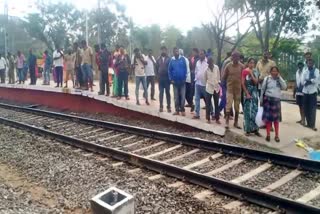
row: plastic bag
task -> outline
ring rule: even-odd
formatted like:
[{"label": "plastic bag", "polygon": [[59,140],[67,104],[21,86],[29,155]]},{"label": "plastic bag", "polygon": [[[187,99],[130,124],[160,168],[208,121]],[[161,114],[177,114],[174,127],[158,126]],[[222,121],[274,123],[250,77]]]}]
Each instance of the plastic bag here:
[{"label": "plastic bag", "polygon": [[255,120],[256,124],[258,127],[262,127],[265,126],[265,122],[262,120],[263,112],[263,107],[259,107]]}]

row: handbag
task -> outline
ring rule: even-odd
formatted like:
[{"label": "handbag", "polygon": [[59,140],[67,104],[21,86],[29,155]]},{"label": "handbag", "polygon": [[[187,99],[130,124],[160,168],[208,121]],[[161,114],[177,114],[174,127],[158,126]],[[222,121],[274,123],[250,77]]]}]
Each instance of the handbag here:
[{"label": "handbag", "polygon": [[258,110],[255,120],[255,122],[258,127],[262,127],[265,126],[265,123],[262,119],[263,115],[263,111],[264,111],[263,107],[259,107]]}]

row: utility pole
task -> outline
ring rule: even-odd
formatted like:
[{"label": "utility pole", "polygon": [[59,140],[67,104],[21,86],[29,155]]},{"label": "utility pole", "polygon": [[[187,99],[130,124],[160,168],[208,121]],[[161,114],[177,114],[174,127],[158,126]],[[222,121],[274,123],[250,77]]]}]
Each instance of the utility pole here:
[{"label": "utility pole", "polygon": [[8,52],[8,5],[7,0],[6,0],[4,4],[4,14],[5,18],[4,31],[4,55],[6,58],[6,56]]},{"label": "utility pole", "polygon": [[88,12],[86,9],[85,16],[85,20],[86,30],[85,28],[86,32],[86,43],[89,44],[88,42],[89,42],[88,27]]},{"label": "utility pole", "polygon": [[102,17],[101,10],[101,2],[102,1],[98,0],[98,44],[101,49],[101,15]]}]

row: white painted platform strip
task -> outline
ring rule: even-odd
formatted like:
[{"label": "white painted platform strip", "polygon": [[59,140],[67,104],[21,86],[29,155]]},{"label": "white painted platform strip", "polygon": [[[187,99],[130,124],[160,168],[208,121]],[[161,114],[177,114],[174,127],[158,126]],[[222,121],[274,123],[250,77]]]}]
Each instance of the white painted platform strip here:
[{"label": "white painted platform strip", "polygon": [[197,153],[195,152],[199,152],[201,150],[199,149],[196,149],[192,150],[179,156],[169,159],[163,161],[164,163],[168,163],[176,161],[191,155]]},{"label": "white painted platform strip", "polygon": [[244,160],[243,158],[239,158],[239,159],[233,161],[219,168],[206,173],[205,175],[210,176],[217,174],[226,170],[230,168],[243,162]]},{"label": "white painted platform strip", "polygon": [[118,137],[119,137],[125,134],[126,133],[122,133],[114,135],[101,139],[98,139],[99,142],[103,142],[103,141],[112,139]]},{"label": "white painted platform strip", "polygon": [[302,203],[306,203],[314,199],[320,195],[320,184],[318,187],[312,190],[308,193],[307,193],[300,198],[295,201]]},{"label": "white painted platform strip", "polygon": [[[266,192],[271,192],[276,189],[283,185],[292,180],[301,174],[302,172],[298,170],[293,170],[293,171],[284,176],[278,180],[271,184],[266,187],[262,188],[261,191]],[[243,204],[243,202],[239,201],[233,201],[223,206],[224,209],[230,210],[235,209]]]},{"label": "white painted platform strip", "polygon": [[138,136],[134,135],[131,135],[133,136],[130,136],[126,138],[121,139],[120,142],[126,141],[134,138]]},{"label": "white painted platform strip", "polygon": [[203,201],[208,197],[214,194],[213,193],[213,192],[209,190],[204,190],[206,191],[203,191],[195,195],[194,194],[194,198],[198,198],[196,199]]},{"label": "white painted platform strip", "polygon": [[153,158],[164,154],[180,148],[183,146],[181,145],[177,145],[172,147],[171,147],[162,151],[152,154],[151,154],[147,156],[144,157],[148,158]]},{"label": "white painted platform strip", "polygon": [[164,144],[167,142],[161,141],[157,143],[143,148],[132,151],[132,153],[136,153],[147,150],[151,148],[153,148]]},{"label": "white painted platform strip", "polygon": [[177,181],[177,182],[167,185],[169,187],[174,188],[178,188],[184,185],[185,185],[185,183],[180,181]]},{"label": "white painted platform strip", "polygon": [[195,162],[183,167],[183,169],[185,169],[189,170],[196,167],[201,165],[205,163],[210,161],[211,160],[216,159],[224,155],[220,153],[217,153],[209,157],[203,159],[199,161]]},{"label": "white painted platform strip", "polygon": [[141,140],[127,145],[122,146],[122,148],[127,148],[137,145],[141,143],[143,143],[147,140]]},{"label": "white painted platform strip", "polygon": [[284,176],[277,181],[276,181],[268,186],[262,189],[261,190],[261,191],[266,192],[270,192],[278,188],[283,185],[292,180],[298,176],[303,172],[298,170],[293,170],[293,171]]},{"label": "white painted platform strip", "polygon": [[237,178],[232,180],[231,182],[238,184],[239,184],[250,179],[251,178],[269,169],[272,165],[273,164],[266,163],[253,170]]}]

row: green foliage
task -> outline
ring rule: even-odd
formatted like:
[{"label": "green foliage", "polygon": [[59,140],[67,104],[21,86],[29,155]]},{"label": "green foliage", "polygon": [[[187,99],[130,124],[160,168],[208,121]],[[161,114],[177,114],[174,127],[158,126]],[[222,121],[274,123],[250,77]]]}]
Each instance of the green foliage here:
[{"label": "green foliage", "polygon": [[25,28],[30,36],[45,43],[50,50],[52,50],[57,46],[68,48],[75,41],[85,39],[86,25],[86,13],[88,13],[88,24],[89,40],[92,45],[98,43],[98,26],[100,23],[101,29],[101,42],[104,42],[111,46],[119,42],[124,46],[129,45],[129,39],[127,34],[128,24],[128,19],[124,14],[125,8],[116,1],[102,1],[101,10],[95,9],[91,11],[78,11],[75,6],[71,4],[65,3],[48,4],[38,5],[39,13],[30,14],[26,17]]},{"label": "green foliage", "polygon": [[43,42],[47,45],[49,49],[53,50],[57,46],[61,47],[65,44],[66,40],[74,36],[78,28],[80,21],[81,14],[73,5],[65,3],[56,3],[58,4],[41,5],[37,5],[41,13],[33,14],[29,14],[26,19],[27,19],[25,25],[26,29],[31,36]]},{"label": "green foliage", "polygon": [[271,46],[271,38],[274,38],[274,41],[270,49],[272,50],[277,48],[282,34],[293,33],[297,35],[301,35],[305,33],[308,28],[308,22],[310,19],[310,15],[307,7],[312,4],[312,0],[268,0],[264,1],[258,0],[225,0],[229,10],[239,10],[246,13],[252,18],[251,22],[254,27],[257,39],[258,39],[260,44],[260,48],[262,52],[267,49]]}]

